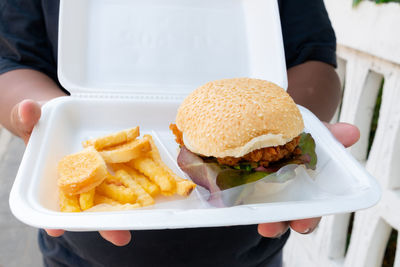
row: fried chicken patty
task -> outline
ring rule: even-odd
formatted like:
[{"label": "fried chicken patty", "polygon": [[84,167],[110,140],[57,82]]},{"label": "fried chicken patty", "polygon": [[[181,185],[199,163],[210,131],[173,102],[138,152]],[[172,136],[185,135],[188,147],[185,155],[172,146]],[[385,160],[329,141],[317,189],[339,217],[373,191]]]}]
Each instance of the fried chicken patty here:
[{"label": "fried chicken patty", "polygon": [[[300,154],[301,152],[298,146],[300,139],[300,135],[289,142],[283,145],[271,147],[267,147],[255,150],[241,157],[231,157],[217,158],[219,164],[225,165],[234,166],[243,161],[248,162],[257,162],[261,166],[268,167],[269,163],[281,160],[281,159],[290,157],[292,155]],[[176,138],[176,142],[181,145],[184,145],[183,140],[182,133],[175,124],[170,124],[170,128]]]},{"label": "fried chicken patty", "polygon": [[181,131],[177,128],[176,124],[170,124],[169,128],[173,133],[175,136],[175,140],[177,144],[178,142],[178,144],[183,146],[184,145],[183,140],[183,135]]},{"label": "fried chicken patty", "polygon": [[301,136],[297,136],[291,141],[281,146],[267,147],[255,150],[243,156],[238,158],[234,157],[217,158],[218,162],[223,165],[235,166],[242,161],[249,162],[257,162],[261,166],[268,167],[269,163],[281,160],[281,159],[290,157],[292,155],[302,153],[297,147],[299,143],[300,137]]}]

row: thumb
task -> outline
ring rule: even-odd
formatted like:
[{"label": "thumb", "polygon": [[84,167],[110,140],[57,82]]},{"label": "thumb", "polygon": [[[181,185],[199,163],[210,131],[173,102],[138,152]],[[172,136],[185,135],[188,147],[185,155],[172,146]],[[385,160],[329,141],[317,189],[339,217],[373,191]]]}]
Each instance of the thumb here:
[{"label": "thumb", "polygon": [[360,136],[360,130],[354,125],[347,123],[339,123],[331,124],[325,123],[325,125],[331,132],[339,142],[343,144],[345,147],[349,147],[356,143],[359,140]]},{"label": "thumb", "polygon": [[33,128],[40,118],[41,114],[41,107],[39,103],[35,101],[31,100],[24,100],[14,106],[11,113],[11,122],[14,129],[17,135],[23,139],[25,143],[27,143],[32,132]]}]

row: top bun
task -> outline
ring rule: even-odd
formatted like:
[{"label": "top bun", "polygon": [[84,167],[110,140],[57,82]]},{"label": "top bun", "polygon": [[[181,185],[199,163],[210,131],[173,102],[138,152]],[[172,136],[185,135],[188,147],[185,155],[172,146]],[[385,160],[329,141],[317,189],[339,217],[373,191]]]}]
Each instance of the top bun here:
[{"label": "top bun", "polygon": [[265,147],[282,145],[288,142],[301,133],[304,127],[302,117],[298,108],[291,97],[287,94],[285,90],[273,83],[264,80],[245,78],[236,78],[232,79],[226,79],[210,82],[196,89],[185,99],[179,108],[176,120],[176,125],[183,134],[183,140],[186,147],[193,152],[204,156],[225,157],[229,156],[240,157],[256,149]]}]

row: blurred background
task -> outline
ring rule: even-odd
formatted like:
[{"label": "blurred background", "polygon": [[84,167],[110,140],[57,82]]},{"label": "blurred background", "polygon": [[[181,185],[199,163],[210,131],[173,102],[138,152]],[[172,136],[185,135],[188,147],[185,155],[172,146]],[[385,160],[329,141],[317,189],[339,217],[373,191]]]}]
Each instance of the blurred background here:
[{"label": "blurred background", "polygon": [[[354,213],[324,217],[316,231],[308,236],[293,233],[284,250],[284,265],[289,267],[296,266],[358,266],[362,267],[371,266],[400,267],[400,253],[397,245],[400,239],[398,232],[400,226],[400,68],[400,0],[324,0],[337,37],[338,73],[342,82],[342,101],[334,120],[352,123],[361,129],[361,140],[349,150],[379,182],[383,190],[383,196],[379,204],[372,208]],[[9,193],[24,150],[24,143],[0,127],[0,266],[42,266],[41,258],[36,240],[37,230],[21,223],[12,216],[8,203]]]},{"label": "blurred background", "polygon": [[397,28],[400,23],[400,1],[378,0],[374,1],[360,0],[324,0],[337,37],[338,73],[342,83],[342,101],[334,120],[352,123],[361,129],[361,140],[349,150],[379,182],[383,191],[383,196],[379,204],[372,208],[355,213],[324,217],[316,231],[306,237],[293,233],[284,250],[284,258],[285,266],[346,266],[350,267],[381,266],[400,266],[400,254],[398,246],[399,240],[398,231],[400,227],[400,103],[400,32]]}]

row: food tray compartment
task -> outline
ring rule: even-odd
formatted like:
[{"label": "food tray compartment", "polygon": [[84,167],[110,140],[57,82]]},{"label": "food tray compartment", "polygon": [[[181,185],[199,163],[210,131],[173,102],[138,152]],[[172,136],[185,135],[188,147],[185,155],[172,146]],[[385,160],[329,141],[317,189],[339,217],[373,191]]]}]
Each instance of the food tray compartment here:
[{"label": "food tray compartment", "polygon": [[316,142],[318,161],[316,171],[309,174],[299,170],[299,176],[269,193],[262,203],[249,204],[223,208],[214,208],[204,201],[204,191],[196,189],[188,199],[177,198],[170,202],[158,201],[155,206],[127,211],[88,213],[63,213],[58,210],[58,199],[56,182],[58,161],[66,155],[81,150],[81,142],[88,138],[139,125],[142,133],[151,133],[155,139],[163,159],[170,168],[179,175],[185,176],[177,166],[176,161],[178,146],[168,128],[169,124],[174,121],[177,109],[183,99],[165,98],[136,98],[124,99],[63,97],[52,101],[45,106],[42,117],[33,133],[22,162],[10,196],[10,206],[16,217],[27,224],[38,227],[76,230],[135,229],[157,229],[251,224],[263,222],[284,221],[300,218],[314,217],[329,214],[348,212],[369,207],[375,204],[380,196],[379,187],[375,181],[365,170],[333,137],[322,123],[310,112],[304,108],[300,107],[305,122],[306,130],[312,134]]}]

